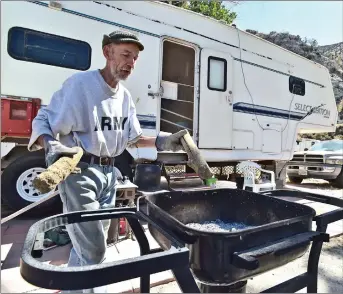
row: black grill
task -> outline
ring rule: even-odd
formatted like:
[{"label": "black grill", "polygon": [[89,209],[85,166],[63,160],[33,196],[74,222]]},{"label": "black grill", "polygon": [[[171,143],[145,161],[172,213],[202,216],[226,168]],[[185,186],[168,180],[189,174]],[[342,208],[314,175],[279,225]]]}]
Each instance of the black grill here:
[{"label": "black grill", "polygon": [[296,162],[303,162],[320,163],[324,163],[324,157],[323,155],[319,155],[307,154],[306,155],[302,154],[296,154],[298,155],[294,155],[291,161]]},{"label": "black grill", "polygon": [[303,155],[294,155],[291,161],[302,162],[306,161],[304,160],[305,156]]},{"label": "black grill", "polygon": [[[293,190],[276,190],[256,193],[235,189],[208,189],[201,191],[177,191],[149,193],[137,200],[137,207],[129,207],[67,213],[40,220],[31,227],[26,237],[21,257],[20,272],[23,278],[31,284],[48,289],[75,290],[97,287],[135,278],[140,278],[140,293],[148,293],[150,286],[150,274],[171,269],[183,293],[245,293],[247,279],[285,264],[303,255],[312,243],[307,272],[263,291],[263,293],[294,293],[307,286],[307,293],[317,293],[318,263],[323,242],[329,242],[329,235],[325,232],[329,223],[343,219],[343,208],[317,216],[313,209],[304,205],[279,199],[278,197],[295,197],[328,204],[343,207],[343,199]],[[141,250],[141,256],[122,260],[77,268],[59,267],[36,260],[43,255],[44,232],[62,225],[107,219],[117,219],[126,218],[135,235]],[[188,223],[219,218],[224,220],[239,221],[255,225],[255,227],[233,232],[213,232],[199,231],[185,225]],[[160,249],[150,249],[149,242],[142,227],[141,221],[147,222],[149,231],[160,246]],[[312,230],[313,219],[317,224],[316,232]]]}]

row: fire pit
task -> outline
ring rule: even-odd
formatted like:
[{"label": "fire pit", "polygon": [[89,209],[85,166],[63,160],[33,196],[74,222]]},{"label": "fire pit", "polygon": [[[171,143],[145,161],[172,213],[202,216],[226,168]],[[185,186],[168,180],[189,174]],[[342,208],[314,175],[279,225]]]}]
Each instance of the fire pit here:
[{"label": "fire pit", "polygon": [[[285,264],[303,255],[309,247],[311,240],[319,233],[311,232],[312,220],[315,215],[315,211],[307,206],[242,190],[232,189],[218,189],[206,191],[178,192],[180,191],[157,193],[145,198],[148,204],[146,212],[149,218],[170,230],[187,245],[190,251],[190,266],[195,277],[203,282],[228,284],[244,280],[256,275]],[[161,247],[166,250],[170,248],[171,244],[169,240],[162,235],[157,233],[155,227],[149,226],[149,230]],[[218,224],[224,224],[224,228],[217,229],[216,226],[200,225],[204,222],[214,221]],[[240,225],[233,231],[228,230],[234,222]]]},{"label": "fire pit", "polygon": [[[343,207],[343,200],[321,195],[297,191],[285,190],[268,191],[259,194],[242,190],[224,189],[181,192],[159,192],[141,196],[136,208],[119,208],[96,211],[87,211],[62,214],[39,221],[30,228],[24,244],[21,260],[21,274],[26,281],[34,285],[49,289],[74,290],[85,289],[139,277],[141,281],[141,292],[145,293],[149,292],[150,274],[171,269],[182,291],[187,293],[204,292],[245,292],[246,282],[249,278],[283,265],[303,255],[309,248],[312,243],[307,272],[303,273],[263,292],[295,292],[305,287],[312,293],[317,291],[318,262],[323,241],[329,241],[329,235],[325,233],[328,224],[343,218],[343,208],[316,217],[313,208],[279,199],[278,196],[294,196]],[[95,220],[119,218],[126,217],[140,246],[142,256],[104,264],[72,268],[62,268],[37,261],[34,257],[42,255],[42,239],[45,231],[58,226]],[[150,250],[148,241],[140,224],[141,219],[148,222],[149,230],[161,247],[159,250]],[[317,221],[317,231],[311,230],[313,220]],[[204,224],[204,221],[216,223]]]}]

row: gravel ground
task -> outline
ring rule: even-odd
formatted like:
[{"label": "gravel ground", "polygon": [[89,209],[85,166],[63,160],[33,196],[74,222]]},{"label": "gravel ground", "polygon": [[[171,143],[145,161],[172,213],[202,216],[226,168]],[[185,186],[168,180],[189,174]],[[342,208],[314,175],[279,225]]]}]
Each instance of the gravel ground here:
[{"label": "gravel ground", "polygon": [[[324,243],[319,264],[318,293],[343,293],[343,236],[342,236],[331,239],[329,243]],[[248,281],[246,293],[257,293],[276,285],[306,271],[309,252],[304,255],[304,256],[284,266],[258,276]],[[172,282],[167,284],[152,288],[151,289],[151,293],[182,293],[176,282]],[[296,293],[307,293],[306,288],[305,288]]]},{"label": "gravel ground", "polygon": [[317,179],[306,179],[300,184],[295,184],[287,182],[286,185],[290,187],[291,188],[293,187],[300,190],[308,191],[314,193],[324,194],[330,196],[339,198],[343,198],[343,189],[336,188],[331,186],[331,185],[328,181]]}]

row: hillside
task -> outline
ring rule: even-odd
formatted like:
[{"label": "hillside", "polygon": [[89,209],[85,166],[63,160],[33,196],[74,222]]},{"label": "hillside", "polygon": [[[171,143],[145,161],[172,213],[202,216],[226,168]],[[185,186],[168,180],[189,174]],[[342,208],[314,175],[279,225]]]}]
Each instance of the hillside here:
[{"label": "hillside", "polygon": [[339,43],[337,43],[335,44],[322,46],[318,47],[319,51],[325,56],[330,59],[335,61],[341,68],[343,67],[343,63],[342,58],[343,58],[342,54],[343,48],[343,42]]},{"label": "hillside", "polygon": [[[343,123],[343,65],[342,61],[343,57],[343,42],[330,45],[318,46],[317,41],[313,39],[302,38],[298,35],[293,35],[286,32],[278,33],[274,31],[266,34],[253,30],[248,29],[246,31],[257,36],[293,52],[327,67],[331,75],[331,79],[339,113],[339,123]],[[326,138],[327,139],[339,136],[343,136],[343,128],[338,127],[336,133],[310,135],[312,134],[301,135],[304,137],[322,139]]]}]

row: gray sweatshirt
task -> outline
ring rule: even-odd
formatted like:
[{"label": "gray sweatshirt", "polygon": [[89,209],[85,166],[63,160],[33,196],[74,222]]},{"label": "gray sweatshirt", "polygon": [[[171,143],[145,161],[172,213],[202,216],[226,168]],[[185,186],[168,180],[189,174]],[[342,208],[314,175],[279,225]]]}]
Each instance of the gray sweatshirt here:
[{"label": "gray sweatshirt", "polygon": [[49,105],[40,109],[32,124],[32,133],[28,147],[28,151],[34,151],[41,148],[36,141],[40,135],[45,134],[52,135],[55,139],[59,133],[59,141],[66,146],[71,147],[80,146],[87,152],[97,156],[110,157],[118,156],[124,151],[128,144],[137,140],[142,133],[140,125],[136,115],[136,109],[130,94],[128,90],[121,84],[114,90],[103,79],[98,69],[93,71],[81,72],[73,75],[64,82],[61,88],[53,96]]}]

